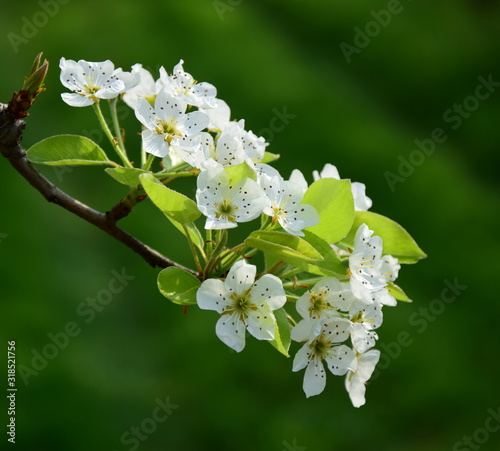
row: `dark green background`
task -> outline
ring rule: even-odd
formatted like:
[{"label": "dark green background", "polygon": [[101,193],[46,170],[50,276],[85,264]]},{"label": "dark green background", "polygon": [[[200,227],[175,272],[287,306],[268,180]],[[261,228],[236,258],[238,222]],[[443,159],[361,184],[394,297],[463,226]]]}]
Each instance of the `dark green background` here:
[{"label": "dark green background", "polygon": [[[112,61],[126,70],[138,61],[155,73],[162,64],[169,70],[183,57],[186,69],[199,80],[213,83],[232,109],[234,118],[245,118],[247,127],[257,132],[269,126],[276,108],[297,116],[273,138],[269,150],[283,155],[275,166],[286,176],[298,166],[311,181],[310,172],[329,162],[338,165],[341,176],[364,182],[376,210],[403,224],[429,256],[427,260],[401,269],[399,282],[415,302],[385,309],[385,321],[380,331],[379,350],[398,354],[368,387],[366,406],[353,409],[340,379],[330,375],[324,394],[307,400],[301,390],[303,373],[291,373],[291,362],[266,344],[249,338],[242,354],[233,353],[214,336],[216,313],[190,308],[187,315],[156,292],[156,273],[127,248],[58,207],[45,202],[4,160],[0,158],[0,233],[9,235],[0,242],[0,336],[3,342],[16,339],[18,364],[31,366],[34,350],[39,351],[72,320],[82,331],[25,386],[18,374],[17,448],[71,451],[134,449],[120,442],[120,436],[152,415],[158,397],[180,406],[141,445],[141,450],[262,450],[305,449],[312,451],[351,449],[416,450],[452,450],[463,437],[476,432],[500,405],[498,350],[498,276],[500,248],[498,238],[499,92],[493,92],[454,130],[442,115],[476,91],[479,76],[500,81],[499,2],[446,0],[439,2],[400,1],[403,9],[348,64],[339,43],[353,44],[356,26],[363,29],[373,18],[370,12],[386,9],[388,1],[241,1],[221,0],[230,8],[220,17],[212,1],[114,2],[71,0],[15,50],[9,41],[42,10],[40,3],[3,4],[0,19],[0,101],[7,103],[38,52],[43,50],[51,65],[45,91],[31,111],[23,142],[26,148],[42,138],[61,133],[86,134],[99,141],[92,109],[70,108],[60,98],[58,58]],[[48,177],[70,193],[104,212],[127,192],[99,169],[75,168],[71,173],[41,168]],[[121,226],[183,264],[192,265],[185,244],[147,201]],[[435,128],[443,128],[448,138],[392,192],[383,174],[398,171],[399,157],[407,158],[416,148],[415,140],[428,139]],[[77,312],[78,305],[107,287],[114,269],[136,276],[89,324]],[[447,280],[468,288],[431,320],[423,320],[419,310],[439,298]],[[139,142],[137,123],[130,112],[125,119],[130,147]],[[500,432],[492,432],[480,449],[496,450],[500,442]],[[404,346],[396,345],[400,332],[406,332]],[[8,420],[2,406],[1,423]]]}]

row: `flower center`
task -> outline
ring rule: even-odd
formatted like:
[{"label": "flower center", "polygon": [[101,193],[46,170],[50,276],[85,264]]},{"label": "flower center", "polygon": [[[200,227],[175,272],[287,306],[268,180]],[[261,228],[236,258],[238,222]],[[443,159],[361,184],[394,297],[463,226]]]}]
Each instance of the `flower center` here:
[{"label": "flower center", "polygon": [[313,351],[310,356],[314,356],[313,355],[322,359],[328,355],[330,351],[332,342],[326,339],[325,335],[322,332],[308,347]]},{"label": "flower center", "polygon": [[217,219],[222,218],[229,220],[231,222],[235,222],[236,214],[238,207],[231,203],[230,199],[225,199],[220,203],[215,205],[217,209],[216,216]]},{"label": "flower center", "polygon": [[324,297],[325,293],[322,292],[318,294],[314,293],[310,293],[310,306],[308,310],[313,318],[320,317],[323,311],[329,308],[329,304],[327,302]]},{"label": "flower center", "polygon": [[168,121],[158,121],[156,129],[157,134],[165,134],[165,140],[170,144],[172,140],[176,137],[180,137],[184,136],[180,132],[177,127],[177,122],[173,118]]},{"label": "flower center", "polygon": [[250,290],[246,290],[246,291],[242,293],[238,293],[234,292],[230,295],[230,298],[233,302],[231,306],[226,310],[226,313],[230,313],[235,312],[239,313],[240,317],[246,317],[246,312],[249,310],[254,310],[255,306],[253,305],[252,300],[250,293]]}]

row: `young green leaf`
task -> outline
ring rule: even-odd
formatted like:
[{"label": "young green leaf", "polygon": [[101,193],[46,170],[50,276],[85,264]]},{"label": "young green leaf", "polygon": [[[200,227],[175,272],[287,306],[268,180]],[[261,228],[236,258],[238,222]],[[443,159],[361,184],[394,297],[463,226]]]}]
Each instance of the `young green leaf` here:
[{"label": "young green leaf", "polygon": [[157,282],[159,290],[163,296],[175,303],[183,305],[189,305],[196,304],[196,293],[201,284],[201,282],[193,275],[179,268],[173,267],[169,267],[164,269],[159,273]]},{"label": "young green leaf", "polygon": [[239,181],[244,178],[250,178],[256,182],[257,176],[255,171],[248,163],[244,162],[233,166],[229,166],[225,168],[226,172],[229,176],[232,186]]},{"label": "young green leaf", "polygon": [[139,176],[145,172],[144,170],[136,168],[126,168],[120,167],[118,168],[106,168],[105,171],[109,175],[114,179],[120,183],[126,185],[131,186],[135,186],[140,184]]},{"label": "young green leaf", "polygon": [[184,229],[183,225],[186,226],[189,237],[196,247],[202,251],[204,250],[205,241],[201,234],[199,230],[194,223],[187,223],[183,224],[173,219],[166,214],[165,215],[167,218],[182,234],[186,236],[186,233]]},{"label": "young green leaf", "polygon": [[364,223],[377,235],[381,237],[383,241],[383,254],[389,254],[397,258],[400,263],[415,263],[419,260],[426,257],[426,254],[422,251],[414,240],[406,230],[394,221],[386,217],[372,212],[364,211],[357,211],[355,217],[352,229],[342,242],[344,246],[353,247],[355,234],[360,225]]},{"label": "young green leaf", "polygon": [[159,181],[150,173],[143,173],[139,178],[141,183],[152,202],[165,214],[176,221],[182,224],[191,223],[201,215],[195,202],[182,194],[168,188]]},{"label": "young green leaf", "polygon": [[288,260],[288,262],[301,269],[312,274],[327,276],[334,276],[341,280],[348,280],[347,272],[347,268],[330,245],[318,236],[307,230],[305,230],[303,239],[315,248],[322,255],[322,260],[312,261]]},{"label": "young green leaf", "polygon": [[83,136],[71,135],[57,135],[45,139],[33,145],[27,152],[27,157],[30,162],[34,163],[54,166],[75,165],[114,165],[114,162],[109,161],[104,151],[98,145],[88,138]]},{"label": "young green leaf", "polygon": [[291,326],[284,308],[280,308],[273,312],[276,319],[274,330],[274,340],[270,341],[270,344],[274,347],[281,353],[287,357],[289,357],[288,351],[290,346],[291,340]]},{"label": "young green leaf", "polygon": [[401,288],[397,285],[392,282],[388,282],[387,288],[390,294],[396,299],[400,301],[407,302],[412,302]]},{"label": "young green leaf", "polygon": [[282,232],[272,231],[256,231],[251,233],[245,241],[246,245],[275,255],[285,262],[290,260],[294,262],[299,261],[306,261],[308,262],[322,260],[323,258],[319,252],[310,244],[302,238]]},{"label": "young green leaf", "polygon": [[273,162],[279,159],[280,157],[280,155],[269,152],[265,152],[263,158],[258,162],[268,164]]},{"label": "young green leaf", "polygon": [[303,199],[303,203],[311,205],[317,210],[320,218],[320,223],[307,229],[317,235],[328,243],[333,244],[345,237],[351,228],[354,218],[354,204],[350,180],[339,180],[331,178],[324,178],[313,183],[306,192]]}]

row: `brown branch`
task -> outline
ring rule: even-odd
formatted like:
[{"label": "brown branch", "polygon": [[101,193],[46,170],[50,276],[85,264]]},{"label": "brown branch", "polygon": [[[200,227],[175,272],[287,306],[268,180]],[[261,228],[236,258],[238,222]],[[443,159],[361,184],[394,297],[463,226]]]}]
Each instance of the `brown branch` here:
[{"label": "brown branch", "polygon": [[108,213],[100,213],[70,196],[58,188],[44,177],[38,170],[31,165],[26,156],[26,152],[20,144],[25,123],[23,120],[17,119],[8,111],[7,105],[0,103],[0,152],[23,177],[50,202],[58,205],[99,228],[131,249],[138,254],[151,266],[163,268],[173,266],[180,268],[196,276],[196,272],[173,261],[143,243],[117,226],[116,221],[128,213],[127,208],[124,204],[120,207],[116,206]]}]

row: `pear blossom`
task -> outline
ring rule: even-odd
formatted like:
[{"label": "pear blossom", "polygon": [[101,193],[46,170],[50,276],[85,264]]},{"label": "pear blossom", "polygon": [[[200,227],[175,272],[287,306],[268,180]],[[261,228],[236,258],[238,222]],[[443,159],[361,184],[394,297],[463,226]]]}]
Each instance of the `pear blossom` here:
[{"label": "pear blossom", "polygon": [[359,353],[364,353],[369,349],[374,347],[378,336],[374,330],[381,326],[383,319],[382,306],[376,302],[372,304],[366,305],[361,301],[356,301],[351,308],[352,317],[351,318],[352,325],[351,338],[353,345]]},{"label": "pear blossom", "polygon": [[358,362],[356,370],[350,370],[346,376],[345,385],[354,407],[359,407],[365,404],[366,383],[370,378],[380,357],[380,351],[373,349],[365,353],[357,355]]},{"label": "pear blossom", "polygon": [[302,172],[298,169],[294,169],[291,174],[289,181],[293,182],[299,185],[304,193],[306,192],[308,188],[308,184]]},{"label": "pear blossom", "polygon": [[387,283],[386,279],[382,274],[380,270],[381,264],[381,258],[383,247],[382,239],[377,236],[372,236],[373,233],[366,224],[362,224],[358,229],[355,236],[354,245],[354,250],[349,257],[349,266],[351,273],[351,277],[350,282],[352,291],[356,297],[364,300],[369,303],[372,302],[371,294],[384,288]]},{"label": "pear blossom", "polygon": [[339,317],[339,311],[349,312],[351,305],[356,299],[352,293],[348,284],[342,283],[337,279],[333,277],[327,277],[314,285],[311,289],[307,290],[296,302],[296,309],[303,319],[310,318],[317,319],[325,317],[328,318]]},{"label": "pear blossom", "polygon": [[293,363],[293,372],[306,368],[303,384],[303,388],[307,398],[308,397],[320,394],[326,386],[326,376],[323,364],[323,359],[333,375],[343,375],[350,371],[355,371],[357,367],[356,355],[348,346],[341,344],[349,338],[350,324],[349,320],[342,318],[335,318],[327,322],[327,317],[317,320],[310,318],[303,320],[292,329],[291,335],[293,340],[305,343],[295,356]]},{"label": "pear blossom", "polygon": [[135,86],[125,92],[123,96],[123,99],[128,106],[135,110],[137,107],[137,102],[139,98],[144,98],[153,106],[157,95],[163,87],[161,80],[155,80],[150,72],[143,68],[141,64],[136,64],[132,66],[132,73],[137,73],[139,77],[139,83]]},{"label": "pear blossom", "polygon": [[216,333],[220,340],[237,352],[243,351],[245,345],[245,329],[258,340],[273,340],[276,320],[273,311],[282,307],[286,302],[286,296],[280,279],[273,275],[267,274],[255,281],[256,267],[240,260],[231,267],[224,281],[217,279],[208,279],[203,282],[197,292],[197,303],[201,309],[217,311],[221,316],[216,325]]},{"label": "pear blossom", "polygon": [[62,100],[71,106],[78,107],[89,106],[99,101],[99,99],[111,99],[116,97],[121,93],[134,87],[139,81],[139,77],[137,73],[124,72],[120,69],[115,69],[113,63],[109,60],[101,62],[90,62],[83,60],[75,61],[61,58],[60,63],[61,74],[60,75],[60,81],[67,88],[74,92],[61,94]]},{"label": "pear blossom", "polygon": [[[224,166],[231,166],[241,164],[246,160],[246,156],[241,145],[235,137],[224,133],[219,136],[215,143],[213,136],[206,132],[200,132],[189,137],[178,140],[171,146],[183,160],[192,166],[202,170],[214,166],[214,162]],[[192,144],[193,140],[198,142],[194,145]]]},{"label": "pear blossom", "polygon": [[205,113],[209,118],[208,129],[214,131],[221,132],[230,122],[230,109],[226,102],[221,99],[215,99],[213,103],[216,106],[212,108],[199,108],[199,110]]},{"label": "pear blossom", "polygon": [[184,61],[181,59],[179,63],[174,67],[172,75],[168,75],[164,67],[160,68],[160,78],[167,93],[174,97],[183,98],[187,104],[199,107],[208,108],[214,108],[218,105],[215,103],[216,89],[212,84],[204,82],[198,83],[189,73],[185,72],[183,67]]},{"label": "pear blossom", "polygon": [[181,98],[175,98],[162,90],[157,96],[153,108],[145,98],[138,98],[135,113],[137,118],[146,128],[142,133],[143,146],[145,151],[159,157],[165,157],[169,150],[170,144],[175,144],[177,140],[188,137],[204,129],[208,123],[208,118],[204,113],[197,111],[186,114],[187,103]]},{"label": "pear blossom", "polygon": [[303,198],[304,193],[298,184],[288,181],[283,181],[276,177],[270,177],[264,174],[261,174],[259,181],[269,200],[269,204],[264,208],[263,213],[272,217],[272,225],[278,222],[285,231],[296,236],[304,236],[302,229],[315,225],[319,223],[319,216],[316,210],[313,206],[301,203]]},{"label": "pear blossom", "polygon": [[264,155],[265,149],[269,144],[263,137],[259,137],[252,132],[245,130],[245,122],[242,118],[239,122],[229,122],[222,131],[235,137],[241,144],[249,160],[253,162],[256,162],[262,159]]},{"label": "pear blossom", "polygon": [[205,226],[206,229],[224,229],[236,227],[238,222],[245,222],[250,221],[258,217],[262,212],[267,202],[267,198],[257,183],[249,178],[244,178],[232,185],[228,174],[222,166],[215,166],[200,173],[197,180],[197,186],[196,197],[198,208],[207,218]]},{"label": "pear blossom", "polygon": [[[370,209],[372,205],[372,200],[365,195],[366,188],[364,184],[359,182],[352,182],[351,187],[353,195],[355,208],[356,211],[366,211]],[[321,172],[313,171],[313,175],[314,181],[324,178],[332,178],[340,180],[340,176],[338,171],[335,166],[330,164],[326,164]]]}]

